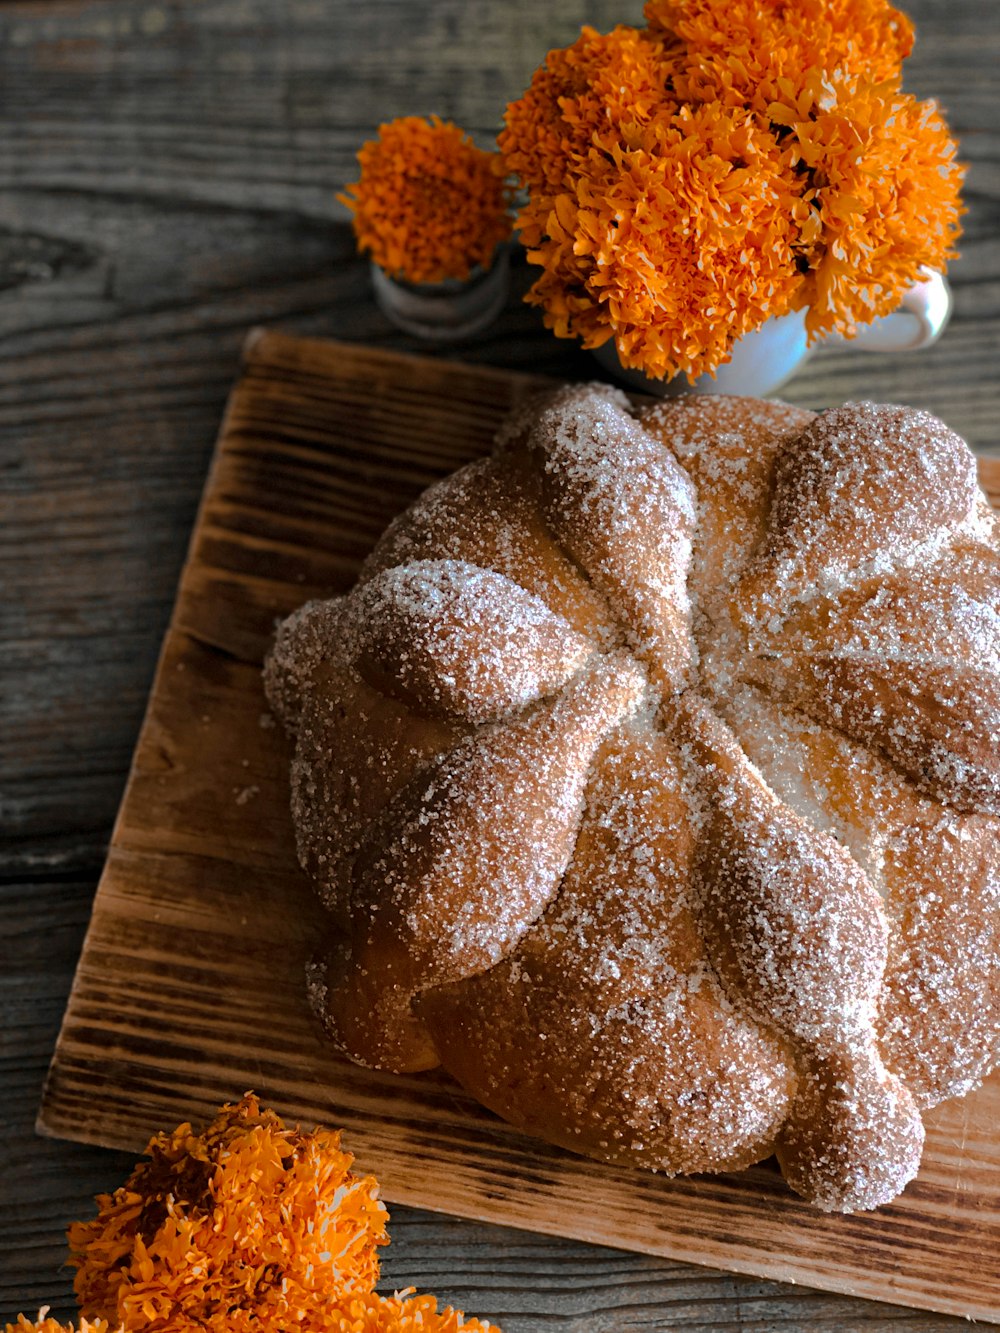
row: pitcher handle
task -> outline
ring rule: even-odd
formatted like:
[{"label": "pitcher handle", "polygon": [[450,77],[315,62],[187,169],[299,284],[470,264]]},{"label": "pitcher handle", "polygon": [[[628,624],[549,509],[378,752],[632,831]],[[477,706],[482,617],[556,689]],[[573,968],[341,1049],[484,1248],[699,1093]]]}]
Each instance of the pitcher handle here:
[{"label": "pitcher handle", "polygon": [[949,321],[953,305],[952,291],[946,278],[940,272],[927,271],[925,277],[908,290],[897,310],[866,325],[859,325],[856,337],[850,340],[852,345],[866,351],[889,352],[901,352],[930,346],[940,337]]}]

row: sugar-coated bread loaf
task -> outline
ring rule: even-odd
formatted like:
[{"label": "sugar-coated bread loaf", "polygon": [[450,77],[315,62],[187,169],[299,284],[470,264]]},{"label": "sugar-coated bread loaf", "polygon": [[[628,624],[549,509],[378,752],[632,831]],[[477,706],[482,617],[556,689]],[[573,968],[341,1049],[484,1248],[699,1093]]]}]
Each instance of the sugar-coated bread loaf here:
[{"label": "sugar-coated bread loaf", "polygon": [[312,970],[310,994],[333,1040],[356,1062],[400,1072],[443,1066],[481,1101],[519,1128],[598,1159],[678,1173],[737,1170],[776,1152],[789,1185],[821,1208],[851,1212],[892,1200],[918,1170],[923,1138],[920,1110],[973,1088],[994,1065],[1000,1038],[1000,561],[995,520],[977,486],[974,458],[959,438],[926,412],[860,402],[817,415],[771,402],[721,397],[685,397],[636,413],[620,392],[595,385],[564,389],[519,411],[500,433],[494,453],[435,485],[387,530],[349,596],[305,606],[282,625],[265,673],[269,699],[296,741],[291,797],[301,857],[332,915],[331,941]]}]

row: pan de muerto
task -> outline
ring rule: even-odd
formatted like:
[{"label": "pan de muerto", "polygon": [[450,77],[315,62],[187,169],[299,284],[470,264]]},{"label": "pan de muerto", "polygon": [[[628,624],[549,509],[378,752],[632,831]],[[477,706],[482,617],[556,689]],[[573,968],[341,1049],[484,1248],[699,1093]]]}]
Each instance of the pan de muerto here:
[{"label": "pan de muerto", "polygon": [[356,1062],[400,1072],[443,1066],[488,1107],[521,1128],[594,1158],[677,1173],[736,1170],[776,1152],[790,1186],[825,1210],[867,1209],[894,1197],[918,1169],[923,1137],[920,1109],[971,1089],[991,1068],[999,1047],[997,901],[1000,877],[1000,566],[996,530],[966,444],[926,412],[861,403],[820,414],[748,399],[695,396],[635,413],[619,392],[592,385],[564,390],[508,423],[493,453],[434,486],[386,531],[349,596],[305,606],[282,626],[266,672],[270,700],[296,739],[292,802],[301,855],[340,931],[311,977],[312,998],[334,1040]]}]

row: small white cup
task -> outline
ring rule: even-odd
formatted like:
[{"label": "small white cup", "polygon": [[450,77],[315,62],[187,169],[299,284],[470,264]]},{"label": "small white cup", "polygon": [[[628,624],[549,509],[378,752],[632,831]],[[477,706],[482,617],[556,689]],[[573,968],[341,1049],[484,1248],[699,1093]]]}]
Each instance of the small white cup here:
[{"label": "small white cup", "polygon": [[[613,338],[592,353],[607,372],[631,388],[659,396],[675,396],[691,393],[725,394],[761,397],[773,392],[789,380],[819,345],[808,346],[805,309],[768,320],[758,329],[746,335],[734,345],[731,361],[718,368],[714,379],[706,373],[690,384],[682,374],[669,381],[652,379],[637,371],[621,367]],[[895,353],[928,347],[940,337],[950,318],[953,303],[951,289],[945,277],[939,272],[931,272],[907,291],[898,310],[861,327],[849,344],[864,351]]]}]

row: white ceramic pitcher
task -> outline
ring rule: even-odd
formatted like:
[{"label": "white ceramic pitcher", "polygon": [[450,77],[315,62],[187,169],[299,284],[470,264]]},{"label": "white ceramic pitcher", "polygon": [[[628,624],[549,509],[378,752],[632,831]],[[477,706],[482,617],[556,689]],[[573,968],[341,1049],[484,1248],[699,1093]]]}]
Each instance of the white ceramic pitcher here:
[{"label": "white ceramic pitcher", "polygon": [[[631,388],[663,397],[689,393],[711,393],[761,397],[772,393],[791,378],[820,343],[808,346],[805,324],[806,310],[770,319],[734,344],[732,360],[718,369],[714,379],[706,373],[690,384],[682,374],[669,381],[651,379],[638,371],[622,368],[613,339],[591,353],[608,373]],[[895,353],[928,347],[939,338],[950,318],[952,303],[951,288],[943,275],[935,271],[909,289],[897,311],[860,327],[850,345],[866,351]]]}]

